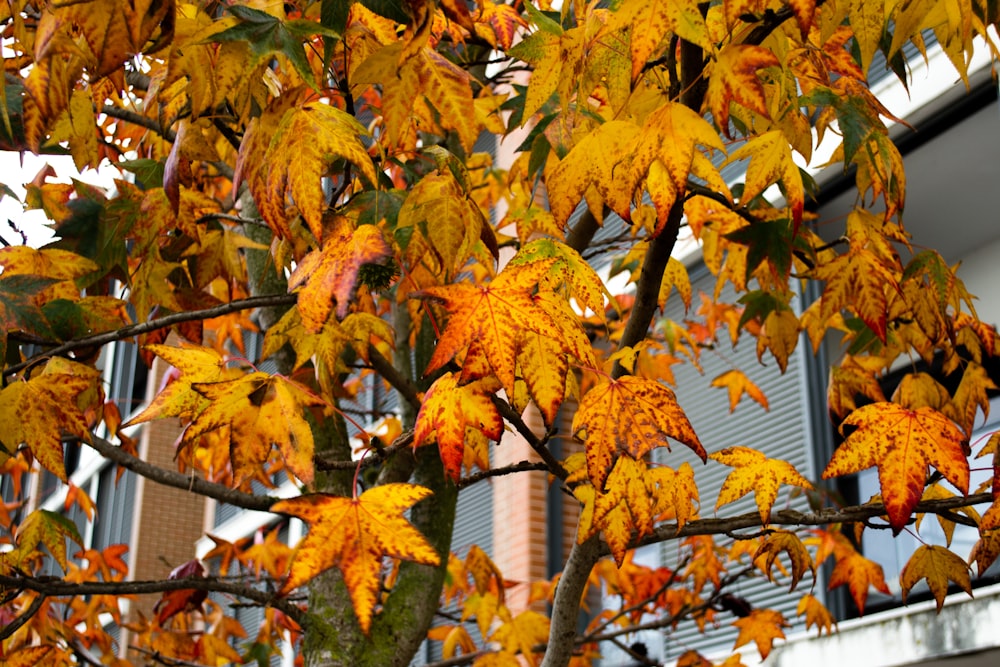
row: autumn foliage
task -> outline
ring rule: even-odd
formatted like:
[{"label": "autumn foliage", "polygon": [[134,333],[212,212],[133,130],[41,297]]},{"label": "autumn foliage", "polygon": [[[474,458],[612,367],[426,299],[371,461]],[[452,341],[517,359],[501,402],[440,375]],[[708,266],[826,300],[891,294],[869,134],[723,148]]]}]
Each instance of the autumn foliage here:
[{"label": "autumn foliage", "polygon": [[[739,598],[731,589],[742,577],[764,578],[798,596],[800,623],[829,634],[836,624],[813,585],[824,565],[862,613],[870,590],[890,592],[881,567],[859,549],[866,523],[918,534],[921,521],[939,520],[949,537],[957,519],[981,531],[972,557],[980,574],[1000,556],[1000,439],[968,442],[995,386],[984,367],[1000,349],[996,330],[978,319],[962,280],[937,252],[912,245],[905,224],[906,171],[887,126],[897,121],[868,87],[884,66],[908,84],[906,54],[941,47],[962,79],[974,48],[998,51],[988,32],[1000,18],[995,3],[806,0],[551,2],[522,0],[78,1],[0,2],[5,67],[0,148],[70,156],[79,170],[102,168],[117,175],[107,188],[60,180],[47,168],[26,185],[25,208],[42,210],[57,238],[46,246],[0,248],[0,460],[6,501],[0,507],[0,661],[7,665],[263,663],[286,642],[309,665],[406,665],[425,637],[449,664],[584,666],[639,623],[662,628],[735,626],[735,650],[750,643],[765,657],[795,619]],[[94,520],[95,501],[66,474],[73,447],[90,449],[144,478],[244,508],[302,520],[308,531],[299,544],[284,544],[276,529],[249,540],[213,539],[214,549],[160,581],[133,582],[124,555],[132,544],[92,550],[66,513],[41,507],[34,484],[43,470],[65,483],[65,503]],[[726,390],[730,411],[770,402],[745,371],[735,367],[696,386],[673,386],[672,364],[699,364],[705,351],[750,346],[760,361],[785,371],[798,345],[820,346],[834,339],[842,355],[829,373],[828,410],[842,442],[815,480],[744,441],[702,442],[681,405],[685,394]],[[502,475],[540,472],[578,512],[578,537],[562,575],[551,581],[512,582],[481,547],[449,550],[458,490]],[[102,347],[130,341],[165,379],[128,415],[108,399]],[[951,585],[971,592],[970,565],[943,545],[924,544],[915,552],[898,580],[904,596],[923,579],[940,607]],[[858,206],[818,232],[815,174],[824,166],[854,179]],[[167,418],[184,426],[168,470],[142,458],[134,434]],[[857,507],[839,504],[834,480],[875,467],[882,492]],[[699,492],[695,467],[677,458],[678,449],[728,473],[716,498]],[[209,591],[264,609],[261,628],[242,628]],[[531,462],[492,468],[491,449],[515,438],[535,450]],[[658,568],[635,563],[633,548],[668,540],[676,559]],[[714,275],[714,293],[694,295],[688,269],[700,262]],[[350,406],[366,392],[399,398],[364,415]],[[992,484],[970,485],[974,456],[993,466]],[[777,499],[791,490],[812,500],[808,513],[790,509]],[[506,595],[513,586],[530,586],[532,607],[515,606]],[[671,256],[680,237],[698,245],[695,255]],[[683,302],[684,320],[660,317],[672,300]],[[729,506],[752,492],[756,509],[737,513]],[[151,613],[128,613],[128,604],[144,596]],[[247,358],[245,342],[260,336],[258,358]],[[950,389],[925,368],[959,379]],[[690,651],[680,664],[712,664]],[[618,606],[594,606],[598,590]],[[588,626],[576,625],[582,600]]]}]

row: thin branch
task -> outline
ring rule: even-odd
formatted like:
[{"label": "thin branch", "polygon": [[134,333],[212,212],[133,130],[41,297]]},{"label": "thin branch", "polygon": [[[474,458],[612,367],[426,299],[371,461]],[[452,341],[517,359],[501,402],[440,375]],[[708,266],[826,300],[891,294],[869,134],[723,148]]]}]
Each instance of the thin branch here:
[{"label": "thin branch", "polygon": [[134,456],[107,440],[92,434],[90,440],[87,444],[107,459],[146,478],[163,485],[188,491],[212,498],[218,501],[246,509],[266,512],[280,499],[270,496],[260,496],[243,492],[223,485],[207,481],[203,479],[158,467]]},{"label": "thin branch", "polygon": [[0,641],[5,640],[11,636],[34,616],[44,604],[45,596],[39,595],[34,599],[26,610],[0,630]]},{"label": "thin branch", "polygon": [[209,667],[202,663],[198,663],[162,655],[160,652],[135,645],[129,645],[129,649],[145,655],[152,661],[170,667]]},{"label": "thin branch", "polygon": [[459,480],[457,485],[460,489],[474,484],[485,479],[528,471],[542,471],[549,472],[549,466],[544,462],[536,462],[524,460],[520,462],[498,468],[493,468],[472,474]]},{"label": "thin branch", "polygon": [[256,602],[264,606],[272,607],[286,614],[301,626],[305,620],[307,614],[303,609],[287,600],[277,597],[274,593],[258,589],[230,578],[214,577],[190,577],[175,579],[132,581],[109,581],[71,582],[57,578],[40,578],[0,575],[0,586],[31,590],[45,597],[68,597],[92,595],[131,595],[154,594],[182,590],[194,590],[229,594]]},{"label": "thin branch", "polygon": [[419,392],[416,386],[373,346],[369,346],[369,358],[372,368],[380,374],[415,410],[419,410],[421,403]]},{"label": "thin branch", "polygon": [[261,219],[253,219],[245,218],[235,215],[218,212],[214,212],[205,214],[196,219],[194,223],[196,225],[203,224],[212,220],[222,220],[239,224],[251,224],[261,226],[267,226],[265,222]]},{"label": "thin branch", "polygon": [[153,119],[136,112],[111,105],[103,105],[100,110],[101,113],[107,116],[146,128],[158,134],[166,140],[172,143],[176,138],[176,133],[172,130],[168,128],[164,128],[159,122]]},{"label": "thin branch", "polygon": [[27,368],[37,362],[39,358],[61,356],[81,348],[101,346],[113,342],[144,334],[185,322],[213,318],[244,310],[265,307],[289,305],[294,304],[298,297],[297,293],[258,296],[234,301],[209,308],[169,314],[149,321],[127,326],[111,331],[68,341],[30,359],[7,367],[3,372],[3,376],[9,376]]},{"label": "thin branch", "polygon": [[562,480],[566,480],[569,474],[558,459],[556,459],[548,449],[546,445],[549,438],[549,434],[539,439],[508,402],[497,396],[491,396],[492,401],[504,419],[512,424],[518,432],[544,461],[549,471]]},{"label": "thin branch", "polygon": [[404,433],[395,439],[390,445],[373,449],[374,456],[366,458],[360,461],[354,460],[347,461],[336,459],[332,460],[319,456],[315,457],[314,464],[317,470],[326,471],[363,469],[381,462],[397,451],[412,446],[413,440],[413,434],[412,430]]},{"label": "thin branch", "polygon": [[[725,518],[694,519],[688,522],[678,531],[676,523],[663,524],[654,529],[652,533],[630,546],[635,547],[678,539],[689,536],[727,534],[741,529],[762,527],[763,523],[757,511]],[[768,525],[796,527],[809,526],[822,526],[841,523],[856,523],[887,514],[884,505],[880,503],[839,508],[830,508],[808,513],[787,509],[772,513]],[[929,500],[919,502],[914,511],[918,513],[944,514],[956,509],[973,505],[991,503],[993,498],[991,493],[981,493],[968,496]],[[603,544],[601,555],[610,555],[610,550]]]}]

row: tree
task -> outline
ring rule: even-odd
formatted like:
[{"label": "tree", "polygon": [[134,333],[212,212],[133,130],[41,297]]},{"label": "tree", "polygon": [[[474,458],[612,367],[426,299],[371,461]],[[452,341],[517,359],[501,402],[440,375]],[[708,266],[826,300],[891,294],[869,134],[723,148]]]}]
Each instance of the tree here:
[{"label": "tree", "polygon": [[[923,49],[931,32],[964,78],[973,48],[991,48],[998,9],[988,2],[658,2],[564,3],[348,0],[279,3],[92,0],[58,3],[17,0],[0,6],[6,44],[2,144],[8,150],[70,154],[79,170],[113,164],[123,175],[109,191],[40,174],[29,187],[25,206],[45,211],[59,240],[39,249],[13,245],[0,250],[3,377],[0,406],[3,475],[20,498],[3,506],[0,563],[0,654],[11,664],[118,664],[100,613],[130,627],[136,658],[171,666],[265,660],[260,644],[242,656],[228,641],[237,632],[205,594],[215,590],[267,608],[271,640],[291,632],[307,665],[406,665],[429,631],[456,665],[589,664],[600,644],[643,622],[667,629],[732,610],[741,635],[765,656],[787,621],[773,610],[751,608],[727,588],[743,576],[763,576],[793,585],[832,561],[831,585],[846,585],[862,609],[870,587],[885,589],[882,570],[857,550],[857,532],[880,516],[897,534],[925,513],[978,526],[977,567],[981,573],[1000,554],[998,475],[987,492],[969,488],[970,433],[993,385],[982,364],[997,351],[997,332],[977,318],[961,281],[935,250],[913,252],[904,225],[905,169],[885,123],[894,120],[866,84],[877,55],[906,83],[905,45]],[[28,509],[26,473],[36,465],[66,481],[65,452],[79,443],[154,483],[178,486],[240,507],[302,518],[309,532],[293,554],[218,541],[215,577],[193,560],[164,581],[128,582],[119,546],[70,558],[78,530],[59,513]],[[843,507],[791,466],[748,447],[701,443],[674,394],[709,387],[669,387],[669,366],[715,345],[756,345],[758,358],[784,368],[803,332],[815,349],[831,334],[846,350],[830,378],[830,411],[844,441],[823,470],[826,480],[876,466],[882,495],[865,505]],[[578,539],[559,578],[538,588],[552,615],[506,605],[503,575],[482,548],[448,556],[458,488],[540,469],[581,505]],[[129,425],[172,416],[186,425],[172,471],[142,461],[95,369],[101,347],[125,339],[171,366],[169,381]],[[804,165],[821,144],[856,182],[859,204],[835,235],[818,236],[810,209],[816,188]],[[904,593],[925,578],[940,607],[950,582],[970,591],[969,566],[944,546],[920,546],[901,577]],[[395,391],[402,407],[382,420],[382,437],[364,432],[346,405],[362,380]],[[699,498],[719,515],[703,518],[691,466],[671,464],[670,443],[732,470],[718,498]],[[720,288],[695,307],[686,267],[670,255],[683,228],[695,239]],[[510,430],[536,450],[538,461],[490,469],[488,450]],[[916,358],[961,379],[951,391],[927,372],[907,372],[890,398],[882,382],[898,359]],[[676,540],[680,559],[673,568],[646,568],[631,561],[632,547]],[[731,402],[768,400],[740,369],[709,382],[728,391]],[[596,613],[580,633],[580,604],[596,585],[620,596],[623,608]],[[241,357],[242,333],[259,328],[274,375]],[[159,595],[154,617],[121,618],[118,595]],[[774,509],[782,485],[810,491],[816,503],[813,512]],[[302,495],[285,499],[254,491],[282,470],[298,482]],[[520,143],[508,164],[475,150],[483,134]],[[455,603],[486,639],[479,642],[458,618],[430,630],[441,601]],[[800,612],[823,632],[833,621],[818,599],[801,591]],[[822,295],[803,313],[792,309],[794,286],[817,283]],[[667,298],[684,300],[690,318],[681,322],[656,318]],[[260,582],[224,576],[232,560],[254,560]],[[594,240],[603,222],[627,222],[613,250]],[[625,294],[612,294],[602,278],[608,267],[631,277]],[[754,490],[758,512],[726,515],[725,506]],[[739,185],[726,184],[719,165],[746,163]],[[582,452],[557,457],[550,443],[574,438]],[[73,488],[67,500],[91,512],[94,500]],[[974,454],[1000,457],[996,437]],[[737,290],[738,303],[718,298],[725,284]],[[971,505],[994,503],[981,518]]]}]

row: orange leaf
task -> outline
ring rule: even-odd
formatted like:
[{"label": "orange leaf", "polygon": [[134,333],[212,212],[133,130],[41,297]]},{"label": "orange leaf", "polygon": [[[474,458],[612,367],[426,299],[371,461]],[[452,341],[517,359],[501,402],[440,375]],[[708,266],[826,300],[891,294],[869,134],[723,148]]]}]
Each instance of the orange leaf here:
[{"label": "orange leaf", "polygon": [[782,460],[770,459],[760,452],[750,448],[737,446],[724,449],[710,455],[712,459],[734,468],[724,482],[717,499],[716,508],[735,501],[753,491],[762,522],[766,525],[769,521],[771,508],[777,498],[778,488],[782,483],[794,485],[808,490],[813,488],[810,482],[800,475],[792,464]]},{"label": "orange leaf", "polygon": [[624,453],[637,460],[656,447],[665,446],[669,448],[669,439],[672,438],[688,446],[704,461],[706,454],[687,417],[677,402],[673,391],[656,381],[632,376],[625,377],[595,386],[583,397],[572,425],[574,434],[586,443],[588,475],[596,488],[603,488],[606,479],[619,456]]},{"label": "orange leaf", "polygon": [[882,497],[890,523],[896,533],[902,530],[922,495],[927,479],[927,464],[932,465],[963,493],[967,493],[970,473],[965,451],[966,439],[954,423],[935,410],[926,407],[910,410],[893,403],[879,402],[855,410],[841,425],[841,432],[845,433],[846,427],[857,427],[837,449],[823,473],[824,479],[856,472],[877,465]]},{"label": "orange leaf", "polygon": [[727,137],[731,137],[729,129],[729,104],[733,101],[767,118],[768,114],[763,87],[756,75],[758,69],[780,65],[777,56],[770,50],[762,47],[730,43],[721,49],[712,67],[705,102],[709,108],[717,125]]},{"label": "orange leaf", "polygon": [[498,442],[503,433],[503,421],[491,398],[500,388],[499,384],[493,377],[460,385],[454,373],[446,373],[435,381],[425,395],[414,428],[413,447],[416,448],[433,440],[438,443],[440,455],[446,471],[453,480],[458,480],[461,474],[465,445],[468,438],[476,437],[476,433]]},{"label": "orange leaf", "polygon": [[946,548],[935,545],[922,545],[914,552],[900,574],[900,582],[904,603],[912,587],[921,579],[926,579],[927,584],[935,599],[938,612],[942,609],[944,599],[948,593],[949,581],[953,582],[972,597],[972,591],[969,573],[969,566],[958,556]]},{"label": "orange leaf", "polygon": [[769,410],[769,405],[765,394],[742,371],[734,369],[721,374],[712,380],[711,386],[715,387],[726,388],[728,392],[730,405],[730,414],[734,411],[743,394],[760,404],[765,410]]},{"label": "orange leaf", "polygon": [[890,591],[885,581],[882,567],[876,563],[862,556],[855,551],[851,551],[837,560],[828,582],[828,588],[831,590],[847,583],[851,595],[857,605],[859,612],[863,614],[868,594],[869,587],[873,587],[880,592],[886,595],[891,595]]},{"label": "orange leaf", "polygon": [[518,345],[522,332],[532,332],[556,341],[565,341],[568,333],[539,302],[537,291],[538,284],[547,274],[555,260],[544,260],[505,269],[488,285],[455,284],[441,287],[432,287],[415,294],[418,298],[429,298],[443,301],[449,313],[448,323],[425,371],[431,373],[440,368],[462,350],[468,350],[460,383],[482,376],[475,368],[488,367],[496,376],[509,396],[515,395],[514,381]]},{"label": "orange leaf", "polygon": [[383,557],[388,556],[437,567],[440,563],[440,556],[421,534],[405,519],[404,513],[417,502],[431,495],[430,489],[408,484],[387,484],[367,490],[357,499],[321,494],[314,494],[281,501],[272,506],[273,511],[289,514],[300,518],[309,524],[309,532],[296,549],[289,575],[280,592],[286,594],[325,570],[336,567],[342,571],[361,628],[366,634],[369,630],[378,594]]},{"label": "orange leaf", "polygon": [[738,619],[731,624],[739,628],[739,634],[734,645],[734,649],[752,641],[756,643],[761,657],[765,659],[771,650],[774,639],[784,639],[783,627],[789,626],[780,612],[768,609],[760,609],[751,611],[749,616]]},{"label": "orange leaf", "polygon": [[392,254],[391,248],[384,238],[380,229],[373,225],[361,225],[356,227],[346,218],[337,216],[333,221],[333,229],[324,236],[321,249],[310,252],[298,264],[288,280],[289,290],[305,284],[300,292],[297,306],[302,316],[302,320],[309,332],[317,332],[328,319],[334,300],[337,304],[336,313],[338,319],[344,319],[355,292],[360,268],[366,264],[383,264]]}]

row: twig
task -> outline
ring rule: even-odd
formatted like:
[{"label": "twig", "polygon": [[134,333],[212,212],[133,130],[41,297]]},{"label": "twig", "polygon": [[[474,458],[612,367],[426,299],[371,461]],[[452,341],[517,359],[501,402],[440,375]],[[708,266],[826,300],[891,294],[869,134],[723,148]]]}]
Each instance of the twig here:
[{"label": "twig", "polygon": [[549,438],[548,434],[540,439],[527,425],[510,404],[498,396],[491,396],[492,401],[504,419],[512,424],[518,432],[528,443],[537,454],[542,458],[550,472],[565,481],[568,477],[569,473],[547,448],[546,443]]},{"label": "twig", "polygon": [[493,468],[475,473],[463,478],[458,481],[457,485],[460,489],[472,485],[485,479],[521,472],[530,471],[549,471],[548,463],[542,462],[534,462],[525,460],[520,462],[498,468]]},{"label": "twig", "polygon": [[196,477],[158,467],[134,456],[107,440],[92,434],[87,444],[104,457],[123,467],[160,484],[188,491],[212,498],[221,502],[247,509],[266,512],[280,499],[273,497],[250,494]]},{"label": "twig", "polygon": [[95,335],[68,341],[23,362],[9,366],[3,372],[4,376],[12,375],[36,363],[38,358],[62,356],[77,349],[98,346],[144,334],[185,322],[213,318],[232,313],[257,308],[295,304],[298,297],[297,293],[258,296],[234,301],[209,308],[170,314],[151,320]]},{"label": "twig", "polygon": [[305,621],[306,611],[285,599],[278,598],[272,593],[255,588],[229,578],[215,577],[191,577],[176,579],[130,581],[107,581],[71,582],[56,578],[38,578],[4,575],[0,575],[0,586],[31,590],[45,597],[68,597],[92,595],[131,595],[154,594],[182,590],[195,590],[228,594],[254,601],[264,606],[272,607],[286,614],[300,625]]},{"label": "twig", "polygon": [[103,105],[100,110],[101,114],[143,127],[152,131],[159,135],[169,142],[173,142],[176,138],[176,133],[172,130],[168,128],[164,128],[159,122],[153,119],[136,112],[111,105]]},{"label": "twig", "polygon": [[44,604],[45,596],[39,595],[34,599],[26,610],[0,630],[0,641],[5,640],[11,636],[34,616]]}]

